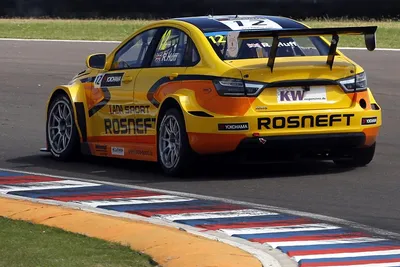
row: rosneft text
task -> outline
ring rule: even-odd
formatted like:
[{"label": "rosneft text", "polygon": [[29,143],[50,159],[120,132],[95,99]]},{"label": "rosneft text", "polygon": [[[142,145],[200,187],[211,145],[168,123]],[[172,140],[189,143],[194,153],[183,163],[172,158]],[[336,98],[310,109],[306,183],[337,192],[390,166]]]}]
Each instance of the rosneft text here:
[{"label": "rosneft text", "polygon": [[273,117],[258,118],[258,129],[271,129],[294,128],[303,128],[326,127],[331,127],[336,124],[340,124],[344,122],[348,127],[351,123],[351,118],[354,117],[354,114],[334,114],[330,115],[304,116]]},{"label": "rosneft text", "polygon": [[124,118],[122,119],[104,119],[105,132],[106,134],[121,135],[134,135],[147,134],[148,130],[155,128],[155,124],[156,118],[144,118],[128,119]]}]

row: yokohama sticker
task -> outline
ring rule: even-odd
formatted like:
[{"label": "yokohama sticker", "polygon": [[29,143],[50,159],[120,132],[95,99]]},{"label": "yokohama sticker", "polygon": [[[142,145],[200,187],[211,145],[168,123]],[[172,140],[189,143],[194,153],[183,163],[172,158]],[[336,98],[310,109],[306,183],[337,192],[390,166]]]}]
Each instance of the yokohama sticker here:
[{"label": "yokohama sticker", "polygon": [[122,78],[124,74],[125,73],[114,73],[110,74],[106,74],[102,77],[101,86],[104,87],[114,87],[121,86]]},{"label": "yokohama sticker", "polygon": [[232,123],[228,124],[218,124],[218,130],[221,131],[238,131],[249,130],[249,124],[247,123]]},{"label": "yokohama sticker", "polygon": [[362,118],[361,123],[363,125],[372,125],[377,124],[377,117],[369,117],[367,118]]}]

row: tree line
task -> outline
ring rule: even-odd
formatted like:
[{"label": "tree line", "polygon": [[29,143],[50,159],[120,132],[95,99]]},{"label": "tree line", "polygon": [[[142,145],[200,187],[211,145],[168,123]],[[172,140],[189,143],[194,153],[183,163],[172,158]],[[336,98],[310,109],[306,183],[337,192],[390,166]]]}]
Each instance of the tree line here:
[{"label": "tree line", "polygon": [[0,0],[0,17],[46,17],[79,18],[159,18],[216,14],[264,14],[288,16],[294,18],[317,17],[341,17],[358,18],[362,17],[375,18],[400,18],[400,0],[167,0],[149,0],[145,1],[135,0]]}]

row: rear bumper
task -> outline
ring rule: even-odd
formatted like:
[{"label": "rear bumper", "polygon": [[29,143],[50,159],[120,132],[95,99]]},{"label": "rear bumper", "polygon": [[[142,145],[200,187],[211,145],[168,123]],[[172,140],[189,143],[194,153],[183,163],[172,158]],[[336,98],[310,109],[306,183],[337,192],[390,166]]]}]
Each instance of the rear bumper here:
[{"label": "rear bumper", "polygon": [[[205,117],[186,115],[185,121],[191,147],[195,151],[200,154],[210,154],[230,152],[243,148],[254,149],[260,147],[272,149],[277,148],[281,149],[294,148],[300,149],[314,147],[327,149],[342,148],[364,147],[371,146],[376,140],[382,123],[381,110],[364,110],[359,107],[347,110],[319,110],[304,112],[297,111],[289,112],[266,112],[262,114],[250,114],[243,116],[225,116]],[[261,144],[259,140],[265,140],[265,144]]]},{"label": "rear bumper", "polygon": [[256,152],[279,154],[294,154],[298,155],[305,154],[318,154],[322,153],[339,154],[348,153],[357,148],[372,146],[376,141],[377,136],[379,132],[379,127],[374,127],[365,129],[359,132],[341,133],[313,134],[283,135],[271,135],[249,136],[245,134],[222,134],[188,133],[190,145],[194,151],[200,154],[216,154],[232,152],[242,153],[259,154]]},{"label": "rear bumper", "polygon": [[271,149],[294,150],[317,149],[325,150],[329,149],[352,148],[362,147],[365,143],[366,139],[366,135],[363,133],[343,133],[341,134],[325,134],[303,135],[275,136],[265,136],[246,138],[242,140],[237,149],[239,150],[254,149]]},{"label": "rear bumper", "polygon": [[[305,159],[314,159],[323,160],[351,158],[356,150],[373,144],[366,144],[370,138],[363,132],[357,133],[324,134],[273,136],[245,137],[240,140],[235,147],[233,147],[235,139],[227,137],[216,140],[210,136],[209,140],[218,141],[209,147],[215,150],[224,150],[217,154],[227,155],[226,159],[233,160],[237,160],[248,162],[277,162],[298,160]],[[203,146],[201,151],[207,150],[207,146]],[[200,154],[212,154],[209,150],[205,153]],[[227,150],[230,146],[230,151]]]},{"label": "rear bumper", "polygon": [[363,133],[344,133],[340,134],[328,134],[306,135],[276,136],[272,136],[256,137],[243,139],[235,151],[243,160],[251,162],[263,161],[263,162],[295,160],[300,159],[335,159],[351,157],[355,149],[365,146],[367,136]]}]

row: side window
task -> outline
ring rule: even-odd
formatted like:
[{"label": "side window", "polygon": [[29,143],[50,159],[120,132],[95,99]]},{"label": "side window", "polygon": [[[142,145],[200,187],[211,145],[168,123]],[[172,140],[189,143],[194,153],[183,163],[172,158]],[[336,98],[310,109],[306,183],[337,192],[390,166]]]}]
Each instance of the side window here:
[{"label": "side window", "polygon": [[193,41],[189,39],[189,40],[185,54],[185,63],[183,63],[187,66],[193,66],[197,64],[200,60],[200,56],[196,47]]},{"label": "side window", "polygon": [[153,29],[144,32],[138,35],[132,39],[116,53],[112,66],[113,70],[119,69],[140,68],[142,64],[145,57],[147,51],[158,29]]},{"label": "side window", "polygon": [[153,67],[162,67],[185,66],[185,60],[186,50],[188,45],[189,39],[187,35],[183,32],[177,29],[167,28],[160,41],[155,52],[151,65]]}]

